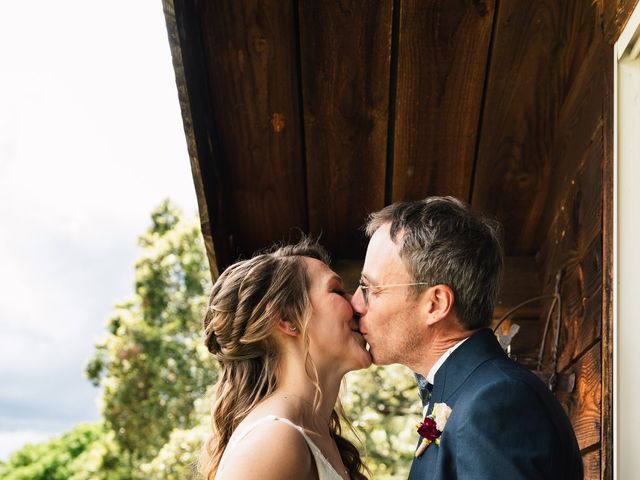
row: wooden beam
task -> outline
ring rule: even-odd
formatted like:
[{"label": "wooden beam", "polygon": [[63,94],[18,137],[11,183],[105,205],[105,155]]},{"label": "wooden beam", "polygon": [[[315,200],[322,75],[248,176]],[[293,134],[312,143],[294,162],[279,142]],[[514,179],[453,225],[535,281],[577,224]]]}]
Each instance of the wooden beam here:
[{"label": "wooden beam", "polygon": [[[602,393],[601,478],[608,480],[613,479],[613,467],[614,463],[613,440],[614,418],[613,414],[614,396],[613,370],[614,360],[613,354],[614,338],[613,295],[614,285],[613,281],[614,249],[613,233],[614,229],[614,164],[613,155],[614,135],[613,122],[614,124],[613,83],[614,79],[613,62],[603,62],[604,85],[603,116],[602,204],[603,251],[602,256],[602,360]],[[613,47],[609,46],[603,53],[605,58],[613,58]]]},{"label": "wooden beam", "polygon": [[[227,226],[223,215],[217,215],[212,218],[210,213],[219,211],[222,198],[221,189],[221,180],[211,161],[213,155],[211,143],[206,141],[213,133],[209,113],[209,99],[205,60],[203,54],[197,16],[192,2],[185,0],[163,0],[163,6],[176,79],[179,100],[200,216],[201,227],[208,258],[212,279],[217,279],[219,270],[231,257],[227,242],[218,240],[227,236]],[[213,233],[214,229],[217,234],[215,239]]]},{"label": "wooden beam", "polygon": [[309,228],[313,234],[322,233],[321,241],[337,256],[343,258],[364,258],[366,240],[359,230],[368,213],[383,208],[386,162],[390,55],[393,1],[351,0],[339,2],[321,2],[309,0],[299,3],[299,22],[301,58],[301,69],[307,180]]},{"label": "wooden beam", "polygon": [[465,200],[469,199],[480,114],[495,8],[494,0],[484,2],[403,0],[401,4],[397,70],[397,78],[393,148],[392,201],[420,199],[430,195],[453,195]]},{"label": "wooden beam", "polygon": [[276,0],[249,0],[240,2],[233,0],[221,0],[214,2],[196,2],[202,33],[201,49],[205,52],[213,131],[205,138],[211,143],[214,154],[208,161],[220,175],[220,182],[204,186],[210,196],[222,196],[210,215],[223,217],[228,232],[213,230],[213,237],[226,244],[230,254],[218,263],[227,263],[239,256],[245,256],[295,233],[292,229],[306,230],[305,203],[305,181],[302,156],[298,95],[296,28],[293,2]]}]

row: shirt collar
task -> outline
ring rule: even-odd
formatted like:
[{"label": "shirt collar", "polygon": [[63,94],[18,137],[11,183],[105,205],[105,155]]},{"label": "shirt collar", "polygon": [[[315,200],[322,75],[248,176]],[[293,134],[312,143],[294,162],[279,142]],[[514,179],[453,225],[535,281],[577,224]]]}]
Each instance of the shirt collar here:
[{"label": "shirt collar", "polygon": [[428,373],[426,379],[428,383],[433,384],[434,382],[435,376],[438,370],[444,363],[451,354],[470,337],[468,337],[458,342],[450,348],[442,355],[440,357],[432,367]]}]

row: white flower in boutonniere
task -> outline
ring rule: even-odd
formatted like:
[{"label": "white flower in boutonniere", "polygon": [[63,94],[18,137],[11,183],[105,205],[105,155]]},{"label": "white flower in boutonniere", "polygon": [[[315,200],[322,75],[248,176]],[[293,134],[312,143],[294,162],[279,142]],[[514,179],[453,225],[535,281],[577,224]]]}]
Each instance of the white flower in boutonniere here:
[{"label": "white flower in boutonniere", "polygon": [[452,410],[446,403],[435,403],[431,415],[425,417],[417,426],[417,431],[423,439],[416,451],[414,456],[418,457],[422,455],[426,449],[431,443],[440,444],[440,437],[445,427]]}]

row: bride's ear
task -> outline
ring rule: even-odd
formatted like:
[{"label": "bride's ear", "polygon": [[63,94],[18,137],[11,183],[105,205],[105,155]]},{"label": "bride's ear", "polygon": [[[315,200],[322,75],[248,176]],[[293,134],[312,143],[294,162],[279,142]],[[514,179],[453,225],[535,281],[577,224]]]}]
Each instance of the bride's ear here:
[{"label": "bride's ear", "polygon": [[277,328],[281,331],[290,336],[298,336],[300,332],[296,325],[291,322],[287,320],[277,320]]}]

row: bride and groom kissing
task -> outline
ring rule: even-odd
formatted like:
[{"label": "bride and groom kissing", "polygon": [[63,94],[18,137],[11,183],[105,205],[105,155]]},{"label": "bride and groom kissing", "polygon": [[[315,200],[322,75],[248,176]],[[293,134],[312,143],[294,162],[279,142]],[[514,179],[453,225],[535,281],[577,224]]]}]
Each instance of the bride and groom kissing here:
[{"label": "bride and groom kissing", "polygon": [[330,269],[327,252],[309,238],[228,266],[214,284],[204,319],[205,345],[219,362],[219,377],[212,412],[213,433],[203,449],[199,469],[206,479],[367,479],[369,473],[357,448],[341,434],[341,425],[347,422],[338,400],[339,387],[346,372],[376,365],[403,364],[416,373],[418,391],[425,409],[416,433],[416,449],[409,479],[582,479],[582,462],[573,428],[558,402],[537,377],[508,358],[489,328],[499,287],[503,261],[498,224],[472,211],[466,204],[452,197],[429,197],[420,201],[395,203],[371,215],[365,228],[369,241],[359,286],[353,295],[347,292],[341,278]]}]

